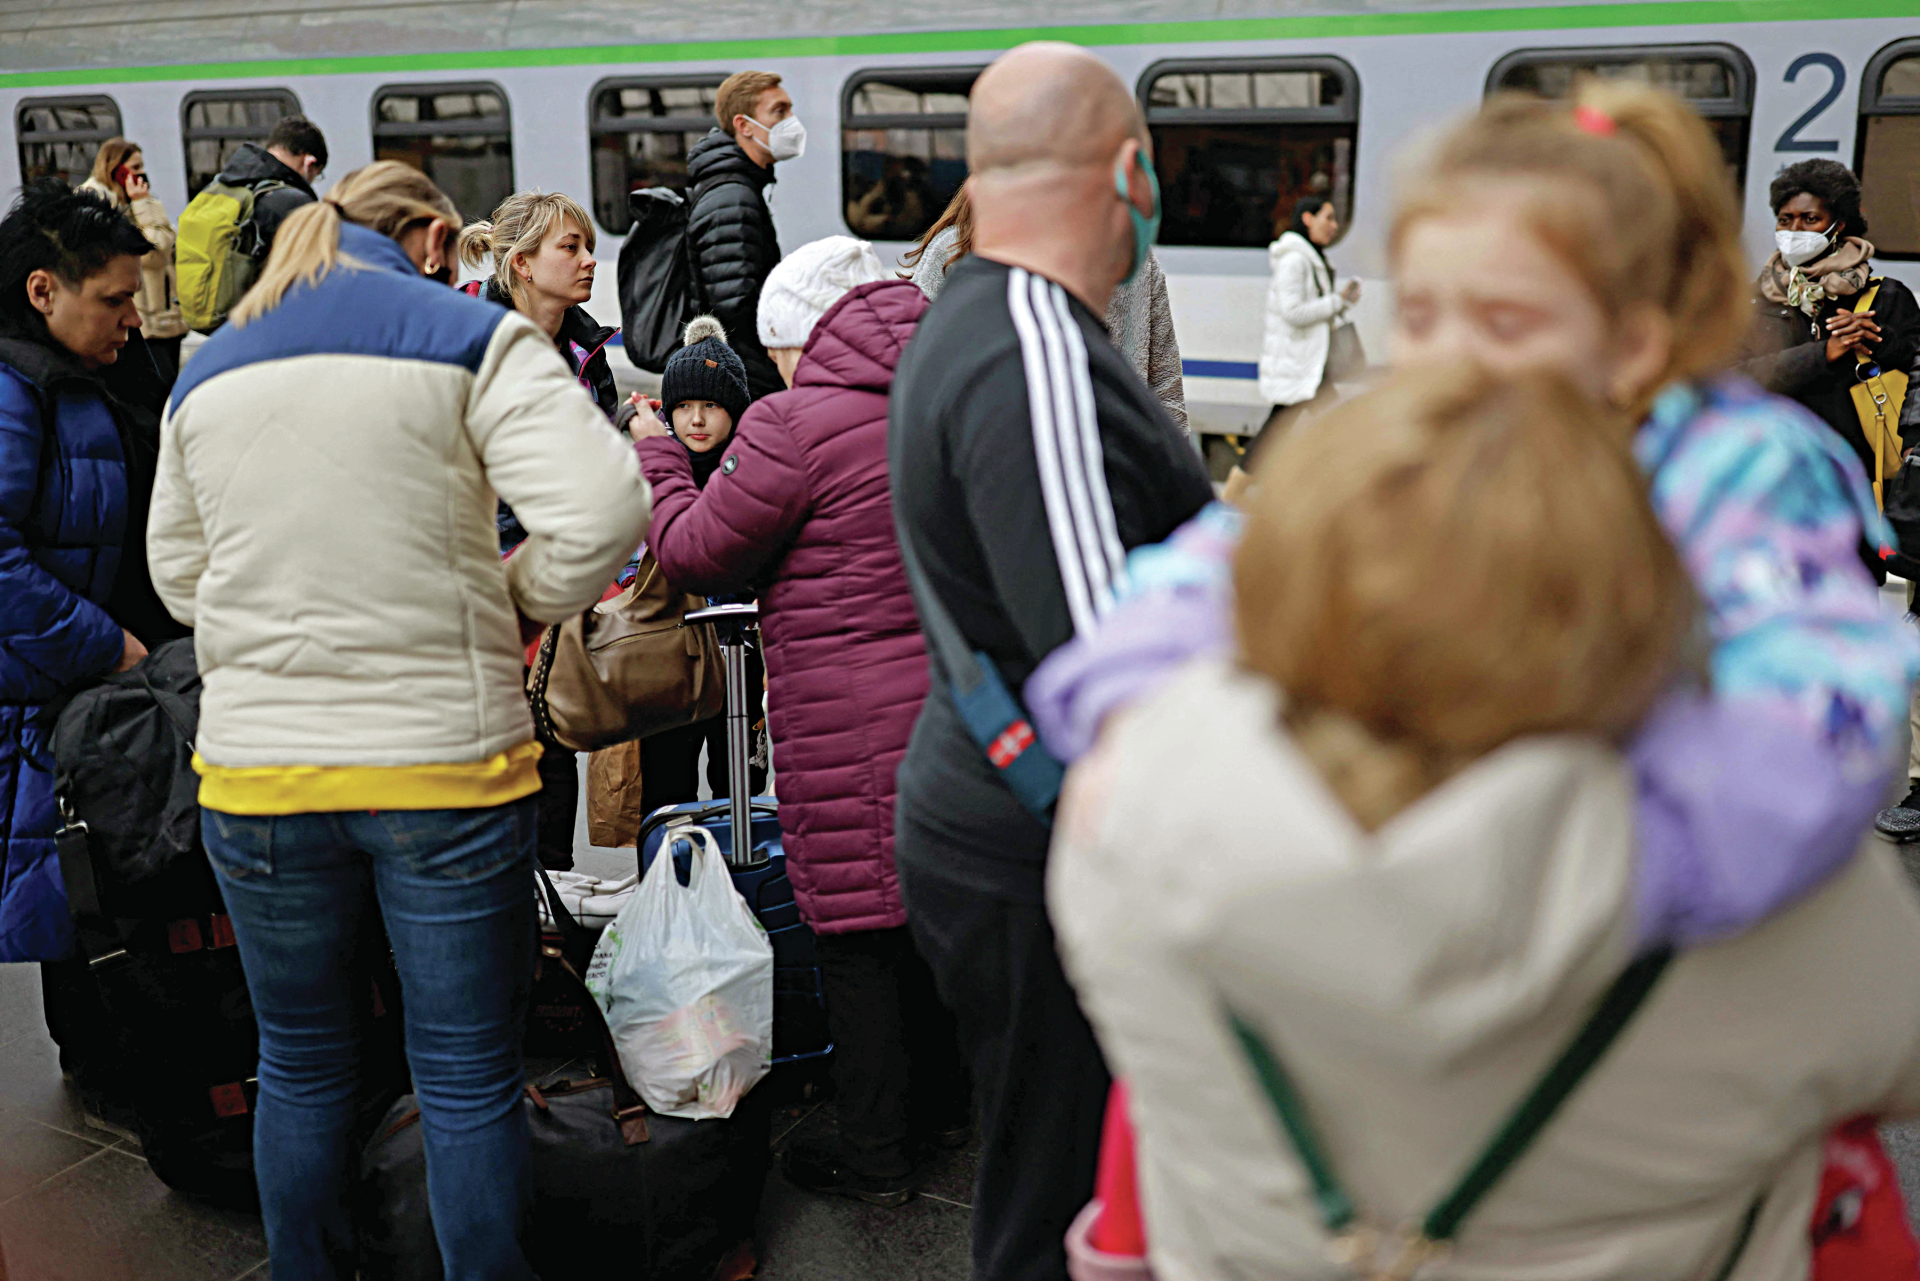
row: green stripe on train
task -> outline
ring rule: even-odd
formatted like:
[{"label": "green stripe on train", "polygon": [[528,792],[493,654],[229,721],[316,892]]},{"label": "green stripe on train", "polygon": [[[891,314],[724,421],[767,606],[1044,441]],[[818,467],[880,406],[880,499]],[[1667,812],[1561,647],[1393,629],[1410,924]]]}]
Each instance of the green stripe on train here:
[{"label": "green stripe on train", "polygon": [[1469,10],[1022,27],[839,36],[817,36],[386,55],[361,55],[0,73],[0,89],[146,81],[264,78],[360,73],[481,70],[625,63],[720,62],[828,56],[873,56],[1003,49],[1033,39],[1056,39],[1092,46],[1611,28],[1877,18],[1920,17],[1917,0],[1838,0],[1811,11],[1807,0],[1658,0],[1654,2],[1529,6]]}]

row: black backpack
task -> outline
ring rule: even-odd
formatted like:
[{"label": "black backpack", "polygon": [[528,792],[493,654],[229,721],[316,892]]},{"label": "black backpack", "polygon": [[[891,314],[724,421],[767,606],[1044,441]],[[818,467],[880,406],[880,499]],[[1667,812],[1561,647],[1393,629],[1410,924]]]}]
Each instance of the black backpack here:
[{"label": "black backpack", "polygon": [[634,220],[618,257],[617,274],[623,341],[632,364],[654,373],[663,373],[669,356],[680,347],[684,326],[705,307],[699,275],[693,263],[687,228],[692,210],[707,193],[725,184],[751,185],[738,175],[725,175],[693,187],[690,199],[668,188],[645,188],[629,192],[629,206]]},{"label": "black backpack", "polygon": [[161,915],[191,916],[221,910],[219,896],[201,848],[197,777],[192,766],[201,682],[191,637],[161,645],[131,671],[108,675],[74,694],[59,713],[52,734],[57,796],[63,819],[59,849],[71,909],[78,921]]}]

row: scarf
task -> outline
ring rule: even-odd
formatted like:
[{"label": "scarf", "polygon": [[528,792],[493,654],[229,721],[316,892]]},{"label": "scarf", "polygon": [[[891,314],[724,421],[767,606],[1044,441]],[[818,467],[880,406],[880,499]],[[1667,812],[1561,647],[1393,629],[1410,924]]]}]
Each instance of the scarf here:
[{"label": "scarf", "polygon": [[695,451],[687,446],[684,440],[680,442],[687,453],[697,489],[703,489],[711,477],[721,464],[727,451],[724,439],[719,444],[703,453]]},{"label": "scarf", "polygon": [[1789,267],[1777,251],[1762,269],[1759,283],[1761,295],[1770,302],[1796,308],[1810,317],[1816,316],[1824,301],[1857,295],[1864,288],[1871,274],[1871,259],[1875,251],[1871,243],[1856,237],[1848,237],[1822,257],[1800,267]]}]

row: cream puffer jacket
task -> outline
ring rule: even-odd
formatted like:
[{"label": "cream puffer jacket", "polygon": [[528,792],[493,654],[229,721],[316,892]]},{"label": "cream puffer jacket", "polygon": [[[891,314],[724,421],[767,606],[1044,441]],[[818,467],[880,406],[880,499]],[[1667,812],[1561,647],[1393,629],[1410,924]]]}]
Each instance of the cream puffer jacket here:
[{"label": "cream puffer jacket", "polygon": [[[539,623],[554,623],[594,603],[645,535],[651,500],[630,442],[614,431],[545,335],[527,318],[424,279],[394,241],[353,224],[342,227],[341,252],[365,268],[340,267],[245,326],[225,325],[200,348],[177,382],[161,434],[161,456],[148,529],[149,564],[158,593],[175,617],[193,626],[204,686],[197,752],[215,766],[408,765],[482,761],[532,738],[515,608]],[[496,496],[507,500],[531,536],[503,563],[495,525]]]},{"label": "cream puffer jacket", "polygon": [[[1071,779],[1049,865],[1049,907],[1066,965],[1115,1073],[1129,1081],[1151,1265],[1159,1281],[1342,1281],[1307,1178],[1222,1015],[1230,1006],[1277,1049],[1359,1209],[1388,1230],[1425,1215],[1460,1176],[1629,962],[1633,784],[1619,756],[1590,739],[1542,738],[1508,744],[1369,834],[1360,830],[1279,728],[1279,702],[1268,682],[1209,660],[1121,721]],[[1620,1038],[1462,1228],[1452,1257],[1419,1273],[1424,1281],[1701,1281],[1730,1257],[1749,1207],[1760,1208],[1732,1281],[1805,1281],[1824,1136],[1844,1118],[1920,1112],[1920,910],[1891,853],[1868,840],[1851,866],[1807,899],[1736,939],[1681,954]]]},{"label": "cream puffer jacket", "polygon": [[163,204],[152,194],[130,204],[120,192],[97,179],[89,178],[80,188],[99,195],[127,215],[145,235],[153,249],[142,258],[142,282],[134,301],[142,322],[141,333],[147,339],[169,339],[183,336],[188,331],[179,307],[174,251],[177,232]]},{"label": "cream puffer jacket", "polygon": [[1328,356],[1332,325],[1352,306],[1333,289],[1331,272],[1313,245],[1297,232],[1287,231],[1269,246],[1271,273],[1266,302],[1264,338],[1258,367],[1260,396],[1271,404],[1283,406],[1306,402],[1318,392]]}]

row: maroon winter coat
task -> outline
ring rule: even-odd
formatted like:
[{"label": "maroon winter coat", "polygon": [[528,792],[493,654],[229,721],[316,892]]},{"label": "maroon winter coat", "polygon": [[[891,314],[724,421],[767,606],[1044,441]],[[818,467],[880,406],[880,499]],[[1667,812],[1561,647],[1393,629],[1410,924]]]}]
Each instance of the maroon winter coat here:
[{"label": "maroon winter coat", "polygon": [[906,920],[894,866],[895,774],[928,687],[927,659],[898,550],[890,500],[887,452],[888,394],[899,358],[928,302],[918,287],[904,280],[861,285],[842,299],[814,326],[789,389],[753,403],[722,450],[732,458],[698,491],[683,447],[674,438],[646,438],[637,447],[655,502],[649,542],[666,577],[681,589],[706,594],[759,588],[775,773],[789,872],[803,918],[820,933],[837,933],[902,926]]}]

